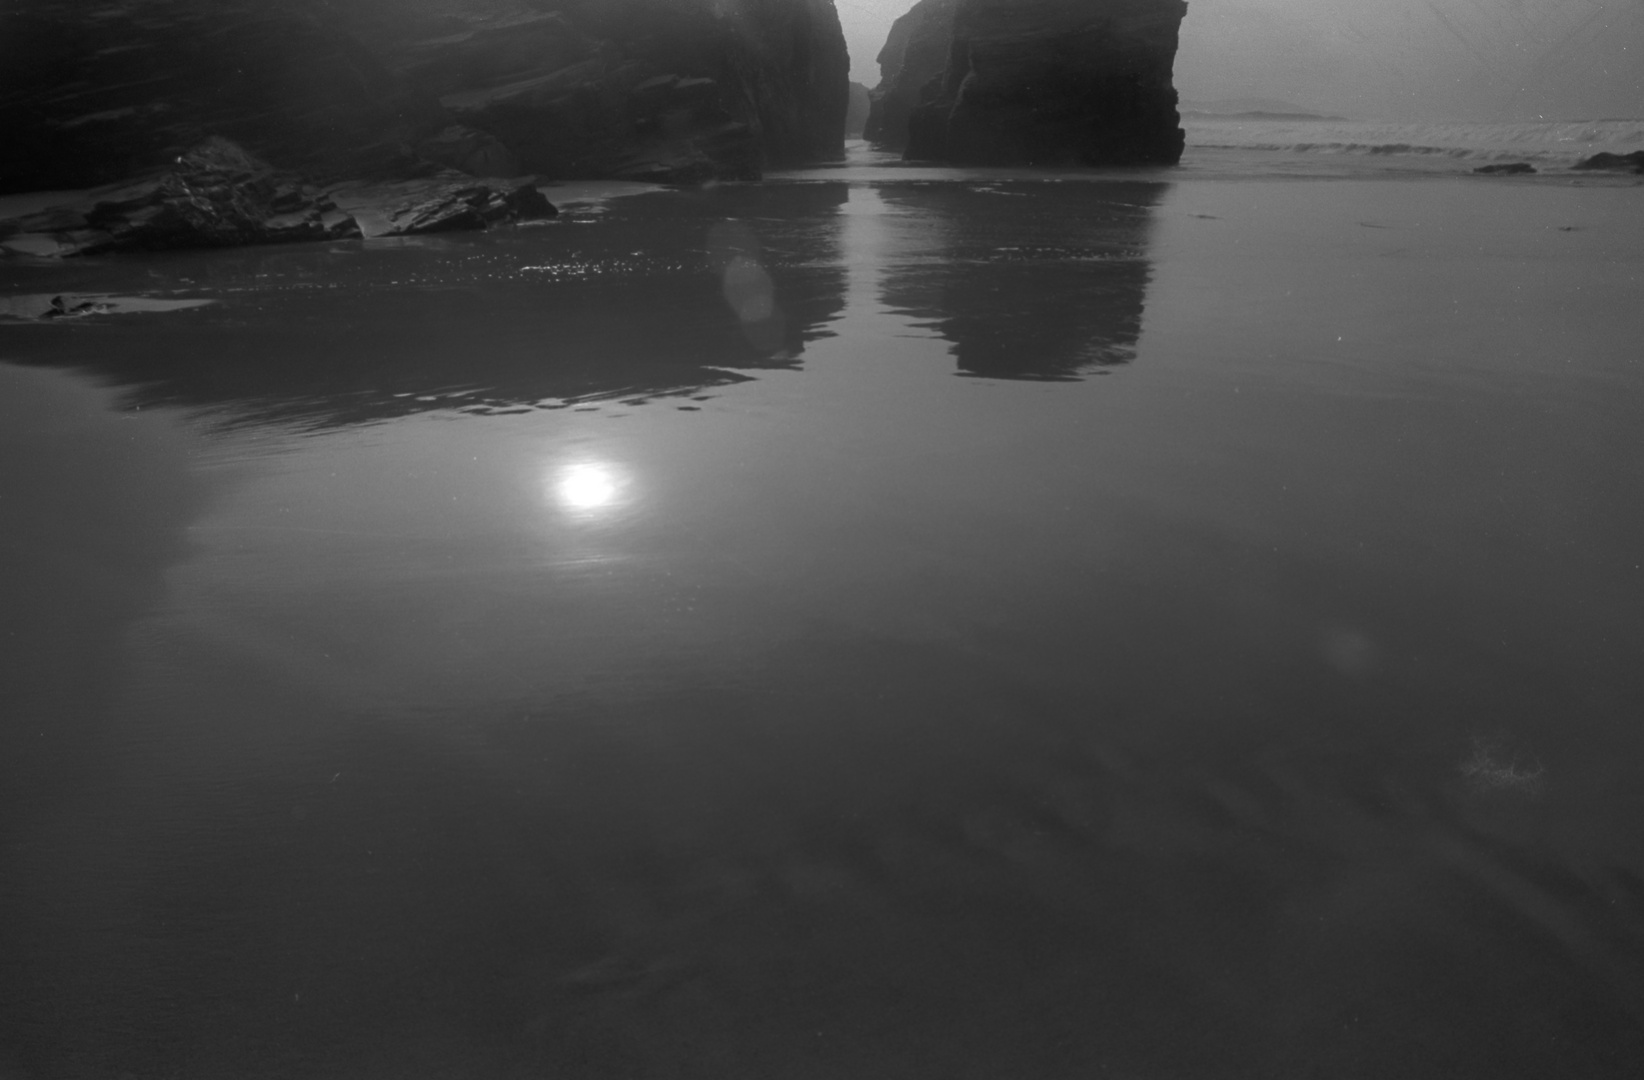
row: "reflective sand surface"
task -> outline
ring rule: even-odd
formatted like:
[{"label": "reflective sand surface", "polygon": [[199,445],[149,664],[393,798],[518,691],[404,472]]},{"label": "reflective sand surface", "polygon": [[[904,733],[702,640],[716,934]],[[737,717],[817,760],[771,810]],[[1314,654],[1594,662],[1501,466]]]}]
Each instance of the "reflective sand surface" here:
[{"label": "reflective sand surface", "polygon": [[247,250],[0,270],[7,294],[215,299],[196,309],[0,324],[0,512],[5,513],[0,1044],[1,1076],[1304,1077],[1632,1075],[1644,1033],[1644,575],[1640,566],[1644,221],[1635,189],[1429,180],[1037,179],[851,170],[795,182],[621,198],[544,227],[380,245]]}]

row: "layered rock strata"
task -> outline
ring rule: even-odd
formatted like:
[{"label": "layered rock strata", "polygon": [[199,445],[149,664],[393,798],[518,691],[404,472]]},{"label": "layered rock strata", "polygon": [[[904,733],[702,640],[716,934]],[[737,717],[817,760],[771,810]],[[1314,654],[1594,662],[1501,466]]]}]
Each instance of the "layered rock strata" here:
[{"label": "layered rock strata", "polygon": [[312,5],[256,0],[16,0],[0,13],[0,192],[76,188],[121,181],[140,171],[161,166],[209,135],[225,137],[282,166],[322,175],[360,174],[405,167],[403,146],[411,130],[437,121],[383,64]]},{"label": "layered rock strata", "polygon": [[671,180],[757,176],[763,167],[842,157],[848,62],[833,0],[14,0],[0,16],[0,192],[82,187],[113,182],[162,166],[209,135],[227,137],[278,168],[299,170],[314,180],[403,177],[437,167],[483,176],[614,177]]},{"label": "layered rock strata", "polygon": [[[985,165],[1016,164],[1073,165],[1172,164],[1179,160],[1184,144],[1172,74],[1185,0],[924,0],[895,25],[880,60],[885,77],[878,89],[868,135],[884,145],[904,147],[908,158]],[[945,56],[938,68],[932,57]]]},{"label": "layered rock strata", "polygon": [[421,24],[421,36],[395,38],[381,29],[388,61],[416,90],[433,99],[460,129],[490,136],[527,171],[550,177],[679,180],[758,177],[763,168],[842,157],[849,66],[833,0],[539,0],[528,9],[467,10]]}]

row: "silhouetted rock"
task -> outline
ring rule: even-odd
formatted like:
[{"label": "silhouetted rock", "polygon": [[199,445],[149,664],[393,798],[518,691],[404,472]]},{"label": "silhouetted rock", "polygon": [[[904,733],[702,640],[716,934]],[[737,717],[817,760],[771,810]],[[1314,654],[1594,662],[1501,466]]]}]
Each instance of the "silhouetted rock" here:
[{"label": "silhouetted rock", "polygon": [[430,164],[484,176],[615,177],[671,180],[757,176],[763,167],[842,157],[848,61],[833,0],[18,0],[6,9],[0,40],[0,192],[82,187],[117,182],[158,168],[209,135],[229,138],[278,168],[299,170],[314,181],[403,178]]},{"label": "silhouetted rock", "polygon": [[725,11],[746,52],[732,55],[744,66],[743,81],[755,105],[766,163],[779,166],[844,158],[843,134],[849,102],[849,59],[834,0],[716,0],[715,9]]},{"label": "silhouetted rock", "polygon": [[1179,26],[1188,6],[1181,0],[956,0],[947,63],[939,85],[923,84],[907,128],[907,157],[970,164],[1172,164],[1179,160],[1184,144],[1172,76]]},{"label": "silhouetted rock", "polygon": [[870,113],[864,129],[864,138],[886,149],[903,149],[907,142],[908,121],[925,88],[930,85],[932,97],[939,91],[941,79],[946,72],[953,39],[954,14],[960,0],[920,0],[911,9],[893,23],[885,45],[876,58],[881,70],[881,81],[871,92]]},{"label": "silhouetted rock", "polygon": [[1575,165],[1574,169],[1585,170],[1622,171],[1644,174],[1644,151],[1636,151],[1628,154],[1622,155],[1606,152],[1600,152],[1585,159]]},{"label": "silhouetted rock", "polygon": [[1486,165],[1476,168],[1472,171],[1477,174],[1490,175],[1512,175],[1533,174],[1537,171],[1531,164],[1519,162]]},{"label": "silhouetted rock", "polygon": [[497,221],[550,216],[558,211],[531,184],[498,186],[451,171],[399,183],[318,188],[290,172],[276,170],[227,140],[213,137],[180,156],[171,170],[122,189],[0,223],[4,246],[13,252],[62,257],[118,251],[179,249],[398,235],[484,227]]}]

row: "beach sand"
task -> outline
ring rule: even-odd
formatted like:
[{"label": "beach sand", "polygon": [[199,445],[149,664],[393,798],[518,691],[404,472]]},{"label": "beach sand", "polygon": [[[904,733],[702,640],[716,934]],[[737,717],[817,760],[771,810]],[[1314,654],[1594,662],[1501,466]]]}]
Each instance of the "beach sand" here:
[{"label": "beach sand", "polygon": [[416,240],[0,265],[0,295],[75,293],[216,300],[196,309],[0,323],[6,651],[0,741],[9,867],[0,894],[0,1071],[23,1076],[471,1075],[1464,1077],[1629,1076],[1644,1050],[1644,815],[1640,416],[1644,414],[1644,205],[1632,180],[1446,175],[1331,162],[1302,177],[1226,154],[1168,171],[1086,174],[967,173],[858,162],[755,184],[610,198],[550,225]]}]

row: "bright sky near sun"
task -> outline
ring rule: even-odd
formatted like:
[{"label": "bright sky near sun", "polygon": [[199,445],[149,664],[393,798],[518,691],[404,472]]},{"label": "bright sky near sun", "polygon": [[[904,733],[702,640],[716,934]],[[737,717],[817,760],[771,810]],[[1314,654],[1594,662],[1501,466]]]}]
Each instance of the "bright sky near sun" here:
[{"label": "bright sky near sun", "polygon": [[[1177,86],[1188,99],[1264,98],[1285,101],[1307,108],[1370,118],[1562,118],[1637,117],[1644,113],[1644,0],[1190,0],[1176,70]],[[835,0],[852,60],[852,79],[871,87],[880,80],[876,58],[891,24],[914,0]]]},{"label": "bright sky near sun", "polygon": [[891,23],[912,5],[912,0],[835,0],[852,60],[851,79],[871,87],[879,81],[879,70],[874,58],[883,45]]}]

